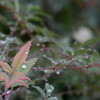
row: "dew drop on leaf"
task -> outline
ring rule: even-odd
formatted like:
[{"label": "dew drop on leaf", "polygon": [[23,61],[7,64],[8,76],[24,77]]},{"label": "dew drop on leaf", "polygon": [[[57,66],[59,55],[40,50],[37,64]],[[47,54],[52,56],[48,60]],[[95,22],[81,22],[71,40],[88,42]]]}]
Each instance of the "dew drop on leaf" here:
[{"label": "dew drop on leaf", "polygon": [[47,90],[48,93],[52,93],[52,90],[50,89]]},{"label": "dew drop on leaf", "polygon": [[22,68],[26,68],[27,66],[26,65],[22,65]]},{"label": "dew drop on leaf", "polygon": [[27,54],[28,54],[28,52],[24,53]]}]

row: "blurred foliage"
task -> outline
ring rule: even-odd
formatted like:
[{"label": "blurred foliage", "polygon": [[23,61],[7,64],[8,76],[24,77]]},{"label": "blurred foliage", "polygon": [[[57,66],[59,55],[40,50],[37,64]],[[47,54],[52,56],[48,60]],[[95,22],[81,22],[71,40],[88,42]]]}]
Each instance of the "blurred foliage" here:
[{"label": "blurred foliage", "polygon": [[[40,67],[45,68],[49,68],[59,63],[64,63],[56,67],[60,68],[66,65],[70,65],[75,67],[78,66],[83,66],[81,67],[87,66],[91,64],[96,60],[100,60],[99,52],[100,48],[98,45],[100,45],[100,43],[95,41],[100,41],[100,17],[99,11],[100,7],[100,0],[59,0],[61,1],[55,0],[0,0],[0,54],[2,54],[3,49],[8,42],[6,53],[5,61],[11,64],[12,58],[16,53],[28,40],[32,40],[32,45],[28,60],[36,56],[39,60],[34,68],[38,68]],[[100,82],[100,73],[99,75],[100,68],[95,66],[88,69],[74,70],[42,70],[44,71],[36,70],[31,70],[28,75],[33,81],[28,83],[30,89],[22,88],[15,88],[11,96],[10,100],[24,100],[28,99],[35,100],[40,100],[40,99],[44,100],[44,97],[39,94],[47,95],[46,84],[52,84],[55,90],[50,93],[50,98],[48,95],[48,100],[62,100],[100,100],[100,90],[99,86]],[[82,26],[84,26],[91,30],[94,37],[99,37],[87,41],[83,43],[75,42],[73,41],[77,41],[73,35],[75,31],[77,34],[77,29]],[[2,84],[0,87],[1,89],[0,93],[4,92]],[[86,38],[85,36],[81,38]],[[67,57],[72,57],[70,58]]]}]

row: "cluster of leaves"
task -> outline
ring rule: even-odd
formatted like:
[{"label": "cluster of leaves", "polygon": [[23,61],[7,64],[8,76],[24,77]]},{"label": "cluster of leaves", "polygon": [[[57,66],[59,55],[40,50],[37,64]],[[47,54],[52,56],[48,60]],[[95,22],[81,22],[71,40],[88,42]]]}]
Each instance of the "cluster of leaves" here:
[{"label": "cluster of leaves", "polygon": [[[30,68],[34,65],[37,60],[36,58],[31,59],[31,60],[26,62],[26,59],[28,55],[31,43],[31,41],[29,42],[24,46],[23,46],[19,52],[17,53],[12,62],[11,66],[5,62],[4,61],[0,61],[0,65],[6,73],[2,72],[1,74],[0,72],[0,79],[1,81],[5,81],[6,84],[5,89],[7,90],[8,88],[17,86],[22,85],[28,87],[28,85],[22,80],[27,80],[31,81],[28,77],[27,78],[25,74],[27,74],[30,70]],[[27,66],[26,67],[28,68],[24,69],[23,66],[23,65],[25,62]],[[6,74],[7,72],[8,74],[8,75]],[[22,69],[23,67],[23,71]]]},{"label": "cluster of leaves", "polygon": [[[41,8],[35,5],[31,5],[23,7],[18,1],[19,0],[0,0],[0,48],[4,47],[5,46],[4,50],[0,50],[1,57],[0,58],[0,65],[3,69],[0,69],[0,75],[1,85],[0,87],[2,91],[2,96],[6,94],[9,91],[4,92],[4,91],[1,86],[5,86],[6,90],[11,90],[13,95],[10,98],[10,100],[14,100],[18,98],[17,100],[23,99],[22,100],[30,99],[39,100],[43,98],[43,100],[57,100],[56,96],[57,97],[61,100],[67,100],[65,99],[71,100],[94,99],[96,100],[95,91],[99,94],[99,67],[94,67],[96,66],[100,66],[100,56],[98,51],[94,50],[93,51],[95,43],[100,39],[96,38],[85,42],[86,43],[80,44],[75,42],[71,47],[70,43],[66,37],[61,38],[56,34],[55,34],[48,29],[48,25],[46,25],[45,20],[50,18],[51,17],[46,14],[45,14]],[[31,39],[33,44],[30,50],[30,46],[32,42],[29,42],[24,46],[21,49],[17,54],[16,53],[22,45],[26,43],[21,41],[25,41],[29,40]],[[15,87],[17,86],[21,86],[30,87],[29,89],[25,88]],[[40,92],[42,96],[37,96],[39,95],[35,89],[36,89]],[[50,0],[52,1],[46,1],[55,5],[54,1]],[[26,60],[29,52],[29,48],[30,52],[29,57],[27,62]],[[35,63],[37,61],[37,57],[39,60],[37,63],[34,67],[32,67]],[[67,2],[70,1],[63,0],[61,1]],[[14,95],[17,98],[12,99]],[[8,42],[8,46],[4,45]],[[74,69],[78,69],[78,71],[72,70]],[[99,95],[97,99],[100,98]],[[13,57],[16,54],[16,55],[13,59]],[[55,91],[54,89],[55,86]],[[92,92],[90,91],[93,90]]]}]

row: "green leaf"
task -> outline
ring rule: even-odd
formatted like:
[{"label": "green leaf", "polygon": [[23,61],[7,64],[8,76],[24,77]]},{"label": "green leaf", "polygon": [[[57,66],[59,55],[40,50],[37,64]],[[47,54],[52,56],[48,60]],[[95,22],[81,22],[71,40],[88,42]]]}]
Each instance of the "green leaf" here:
[{"label": "green leaf", "polygon": [[48,100],[58,100],[58,98],[56,97],[52,97],[48,98]]},{"label": "green leaf", "polygon": [[93,51],[93,53],[94,59],[100,58],[99,57],[99,52],[97,51]]},{"label": "green leaf", "polygon": [[11,86],[13,87],[20,86],[24,86],[28,88],[29,88],[27,84],[19,83],[15,83]]},{"label": "green leaf", "polygon": [[88,51],[87,49],[81,49],[83,50],[78,50],[74,53],[75,57],[77,55],[82,55]]},{"label": "green leaf", "polygon": [[91,39],[85,42],[81,45],[81,47],[85,46],[89,46],[93,44],[99,40],[100,40],[99,38],[94,38],[92,39]]},{"label": "green leaf", "polygon": [[34,66],[38,59],[39,58],[35,58],[31,59],[31,60],[26,62],[25,64],[26,68],[21,67],[19,70],[21,72],[25,74],[27,74],[30,70],[32,66]]},{"label": "green leaf", "polygon": [[47,97],[51,95],[50,94],[53,92],[54,88],[53,85],[51,85],[48,83],[45,84],[45,85],[47,96]]},{"label": "green leaf", "polygon": [[68,50],[65,52],[69,54],[68,55],[72,56],[72,52],[71,52]]},{"label": "green leaf", "polygon": [[78,43],[74,43],[73,45],[74,49],[77,49],[80,45]]},{"label": "green leaf", "polygon": [[46,97],[46,95],[44,91],[44,89],[43,91],[40,87],[36,86],[32,86],[39,91],[44,98]]}]

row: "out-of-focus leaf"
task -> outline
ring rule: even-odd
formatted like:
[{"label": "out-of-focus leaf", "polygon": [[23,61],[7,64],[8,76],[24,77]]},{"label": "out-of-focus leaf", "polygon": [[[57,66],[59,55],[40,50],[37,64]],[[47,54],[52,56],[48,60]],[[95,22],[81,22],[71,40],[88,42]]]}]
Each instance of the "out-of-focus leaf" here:
[{"label": "out-of-focus leaf", "polygon": [[89,46],[93,44],[99,40],[100,40],[99,38],[94,38],[92,39],[87,41],[82,44],[81,43],[81,47],[85,46]]},{"label": "out-of-focus leaf", "polygon": [[68,55],[72,56],[72,52],[68,50],[65,52],[69,54]]},{"label": "out-of-focus leaf", "polygon": [[48,100],[58,100],[58,98],[56,97],[52,97],[48,98]]},{"label": "out-of-focus leaf", "polygon": [[40,87],[36,86],[32,86],[39,91],[44,98],[46,97],[46,95],[44,91],[44,89],[43,91]]},{"label": "out-of-focus leaf", "polygon": [[94,51],[93,53],[94,59],[97,59],[99,56],[99,52],[98,51]]},{"label": "out-of-focus leaf", "polygon": [[28,55],[31,44],[31,41],[29,42],[24,46],[21,48],[21,49],[16,55],[13,60],[12,65],[13,69],[13,73],[23,65],[26,60],[26,59]]},{"label": "out-of-focus leaf", "polygon": [[78,50],[74,53],[75,57],[77,55],[82,55],[88,51],[87,49],[81,49],[83,50]]}]

